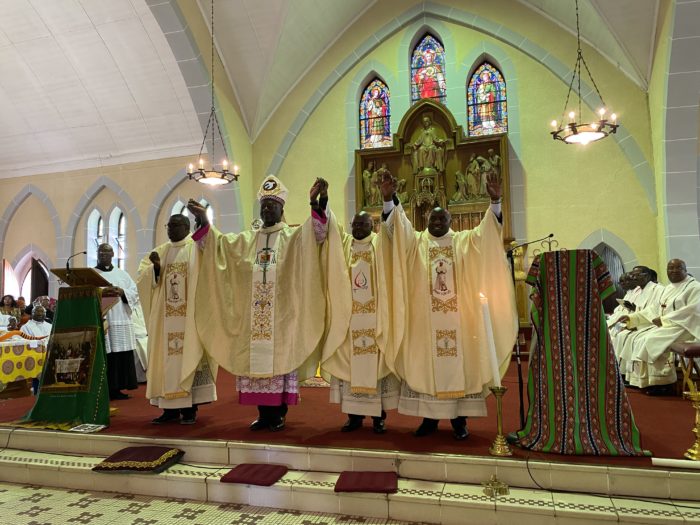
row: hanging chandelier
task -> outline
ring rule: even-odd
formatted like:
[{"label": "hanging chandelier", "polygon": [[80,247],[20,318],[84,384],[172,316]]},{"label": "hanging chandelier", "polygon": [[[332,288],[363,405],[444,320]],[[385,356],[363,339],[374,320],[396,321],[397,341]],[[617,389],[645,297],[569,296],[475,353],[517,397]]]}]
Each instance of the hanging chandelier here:
[{"label": "hanging chandelier", "polygon": [[[559,121],[554,120],[550,123],[553,129],[550,133],[554,140],[559,140],[569,144],[580,144],[584,145],[604,138],[611,134],[616,133],[618,127],[616,113],[607,116],[608,111],[595,81],[584,58],[581,47],[578,0],[575,0],[576,11],[577,51],[577,56],[567,94],[563,112]],[[581,88],[581,67],[582,63],[602,105],[597,114],[593,113],[593,117],[587,123],[584,119],[582,111]],[[567,111],[572,90],[575,81],[577,81],[578,99],[578,113],[572,110]]]},{"label": "hanging chandelier", "polygon": [[[197,164],[189,163],[187,170],[188,179],[207,185],[214,186],[224,185],[239,179],[239,168],[235,165],[229,171],[229,162],[224,140],[220,128],[215,109],[214,86],[214,60],[215,56],[214,35],[214,0],[211,1],[211,111],[200,149]],[[210,164],[207,169],[205,163],[202,153],[208,136],[211,129],[211,147],[209,152]],[[218,165],[214,164],[216,158],[215,145],[217,132],[224,154],[222,162]]]}]

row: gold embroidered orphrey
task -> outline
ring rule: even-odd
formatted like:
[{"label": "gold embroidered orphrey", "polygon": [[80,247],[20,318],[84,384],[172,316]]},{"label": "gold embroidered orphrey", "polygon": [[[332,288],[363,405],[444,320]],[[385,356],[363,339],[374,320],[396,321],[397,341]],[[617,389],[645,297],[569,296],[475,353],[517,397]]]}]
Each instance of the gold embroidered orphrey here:
[{"label": "gold embroidered orphrey", "polygon": [[[436,330],[436,349],[438,357],[457,357],[457,330]],[[440,346],[440,341],[444,341],[444,345]]]},{"label": "gold embroidered orphrey", "polygon": [[184,346],[184,332],[168,332],[168,355],[182,355]]},{"label": "gold embroidered orphrey", "polygon": [[353,265],[360,260],[362,260],[371,265],[372,263],[372,254],[371,250],[364,250],[362,251],[353,251],[351,255],[351,265]]},{"label": "gold embroidered orphrey", "polygon": [[360,302],[353,299],[352,306],[352,314],[372,313],[376,313],[376,302],[374,298],[369,301],[365,303]]},{"label": "gold embroidered orphrey", "polygon": [[182,317],[186,316],[187,306],[187,284],[188,262],[179,262],[177,263],[171,263],[167,264],[165,276],[166,281],[164,284],[166,287],[166,317],[178,316]]},{"label": "gold embroidered orphrey", "polygon": [[[373,328],[364,329],[352,330],[353,355],[378,354],[379,350],[375,340],[376,334],[376,330]],[[358,340],[363,344],[361,346],[357,344]]]},{"label": "gold embroidered orphrey", "polygon": [[255,341],[272,340],[272,303],[271,299],[274,289],[274,282],[254,282],[253,295],[252,328],[251,339]]}]

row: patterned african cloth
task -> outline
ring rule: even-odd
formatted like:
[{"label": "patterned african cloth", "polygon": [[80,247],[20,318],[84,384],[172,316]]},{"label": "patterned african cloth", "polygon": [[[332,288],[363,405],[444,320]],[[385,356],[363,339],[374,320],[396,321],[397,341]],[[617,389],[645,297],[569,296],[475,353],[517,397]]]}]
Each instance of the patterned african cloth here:
[{"label": "patterned african cloth", "polygon": [[612,280],[601,258],[591,250],[545,252],[534,260],[526,281],[531,287],[533,338],[528,378],[529,408],[525,427],[517,433],[522,447],[537,451],[573,455],[599,455],[628,456],[651,455],[640,447],[640,437],[621,378],[605,321],[602,300],[615,291]]}]

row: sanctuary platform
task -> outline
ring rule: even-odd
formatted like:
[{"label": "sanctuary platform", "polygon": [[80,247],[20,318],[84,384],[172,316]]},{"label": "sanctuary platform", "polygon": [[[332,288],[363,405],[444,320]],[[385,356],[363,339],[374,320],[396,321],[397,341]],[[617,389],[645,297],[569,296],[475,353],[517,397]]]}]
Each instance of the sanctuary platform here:
[{"label": "sanctuary platform", "polygon": [[[513,458],[494,458],[487,453],[495,432],[495,408],[489,399],[489,418],[469,419],[470,438],[463,442],[454,441],[447,421],[435,435],[417,439],[411,434],[420,421],[389,411],[386,435],[373,435],[369,418],[362,429],[351,433],[339,432],[346,417],[328,402],[328,388],[302,387],[302,404],[290,408],[284,432],[250,432],[247,427],[256,415],[256,408],[237,405],[234,378],[221,372],[218,382],[219,401],[200,408],[197,425],[152,425],[150,420],[161,413],[143,398],[145,387],[132,392],[132,399],[111,403],[119,409],[108,428],[96,435],[17,428],[0,423],[0,481],[14,483],[180,499],[358,516],[343,523],[385,523],[386,519],[447,524],[532,523],[599,523],[603,521],[639,523],[700,523],[700,471],[652,467],[650,458],[581,457],[531,453],[515,448]],[[695,414],[688,401],[675,397],[652,398],[632,390],[629,395],[645,448],[656,456],[680,459],[692,442],[690,428]],[[174,446],[186,451],[181,463],[158,475],[132,474],[99,474],[89,470],[105,457],[124,447],[147,444]],[[395,471],[400,475],[398,494],[340,494],[333,491],[339,472],[344,471]],[[223,484],[218,479],[236,464],[258,463],[286,464],[291,471],[272,487]],[[518,417],[517,382],[513,365],[506,377],[505,430],[516,429]],[[32,398],[0,400],[0,422],[15,420],[31,408]],[[509,495],[490,497],[484,494],[482,484],[494,476],[511,487]]]}]

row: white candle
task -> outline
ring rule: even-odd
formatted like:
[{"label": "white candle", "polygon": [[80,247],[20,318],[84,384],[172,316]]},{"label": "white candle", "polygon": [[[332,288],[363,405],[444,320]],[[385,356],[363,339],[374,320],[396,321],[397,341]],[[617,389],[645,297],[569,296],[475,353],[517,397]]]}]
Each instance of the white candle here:
[{"label": "white candle", "polygon": [[485,333],[493,379],[494,386],[499,387],[501,386],[501,381],[494,339],[493,332],[488,305],[488,301],[486,297],[483,293],[480,293],[480,299],[484,321]]}]

